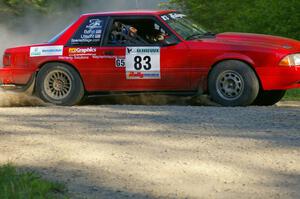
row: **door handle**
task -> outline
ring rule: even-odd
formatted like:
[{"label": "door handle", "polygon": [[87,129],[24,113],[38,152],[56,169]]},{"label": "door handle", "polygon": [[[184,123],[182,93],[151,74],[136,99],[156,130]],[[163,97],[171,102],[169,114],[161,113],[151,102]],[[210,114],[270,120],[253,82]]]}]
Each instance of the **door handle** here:
[{"label": "door handle", "polygon": [[105,50],[104,55],[114,55],[114,51],[106,51]]}]

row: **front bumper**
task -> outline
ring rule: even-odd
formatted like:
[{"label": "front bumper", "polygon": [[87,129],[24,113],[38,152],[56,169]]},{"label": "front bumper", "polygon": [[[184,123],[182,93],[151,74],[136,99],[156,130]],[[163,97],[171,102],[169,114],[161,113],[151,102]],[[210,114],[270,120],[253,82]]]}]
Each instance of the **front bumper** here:
[{"label": "front bumper", "polygon": [[32,93],[35,81],[35,72],[30,70],[22,69],[4,68],[0,68],[0,88],[6,90],[11,90],[19,92],[28,92]]},{"label": "front bumper", "polygon": [[256,68],[256,71],[260,79],[263,89],[264,90],[287,90],[291,89],[300,88],[300,67],[284,67],[279,66],[275,67],[264,67]]}]

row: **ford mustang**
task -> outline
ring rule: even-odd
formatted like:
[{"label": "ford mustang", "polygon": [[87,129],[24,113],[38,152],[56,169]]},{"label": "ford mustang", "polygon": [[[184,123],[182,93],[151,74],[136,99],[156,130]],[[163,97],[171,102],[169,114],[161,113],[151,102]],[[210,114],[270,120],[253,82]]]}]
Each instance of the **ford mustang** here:
[{"label": "ford mustang", "polygon": [[53,104],[69,106],[78,104],[87,96],[150,93],[177,95],[196,96],[203,94],[209,94],[214,101],[224,106],[273,105],[279,101],[288,89],[300,88],[300,42],[292,39],[266,35],[239,33],[223,33],[217,34],[207,31],[187,16],[174,10],[167,10],[163,11],[132,11],[85,14],[58,35],[46,43],[7,49],[4,53],[3,60],[3,65],[0,69],[0,88],[5,89],[11,89],[19,91],[32,90],[32,94],[36,95],[45,101]]}]

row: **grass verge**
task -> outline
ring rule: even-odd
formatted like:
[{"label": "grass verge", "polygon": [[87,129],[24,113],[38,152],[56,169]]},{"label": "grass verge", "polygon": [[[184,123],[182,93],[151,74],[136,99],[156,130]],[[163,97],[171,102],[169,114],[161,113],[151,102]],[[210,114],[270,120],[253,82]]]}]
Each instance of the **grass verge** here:
[{"label": "grass verge", "polygon": [[293,89],[295,90],[291,90],[287,91],[287,93],[284,98],[283,100],[289,101],[287,100],[294,101],[300,101],[300,89]]},{"label": "grass verge", "polygon": [[26,199],[24,198],[33,199],[53,199],[68,198],[66,193],[66,189],[63,184],[51,182],[43,179],[38,175],[32,172],[18,172],[16,168],[10,165],[6,165],[4,166],[0,166],[0,199]]}]

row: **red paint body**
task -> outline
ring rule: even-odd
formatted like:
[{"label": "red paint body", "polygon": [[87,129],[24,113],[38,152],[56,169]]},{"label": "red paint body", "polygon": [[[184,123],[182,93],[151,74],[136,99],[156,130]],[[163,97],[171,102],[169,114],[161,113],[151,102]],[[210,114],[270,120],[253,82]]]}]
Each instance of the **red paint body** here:
[{"label": "red paint body", "polygon": [[[82,15],[56,42],[49,44],[41,44],[33,46],[41,46],[64,45],[64,49],[63,58],[58,56],[38,57],[30,57],[30,46],[12,48],[5,51],[6,56],[10,56],[10,63],[4,63],[4,67],[0,69],[0,84],[4,84],[27,85],[32,75],[36,74],[43,65],[48,62],[62,62],[67,63],[75,68],[79,73],[82,79],[87,92],[108,91],[196,91],[201,87],[205,92],[207,89],[207,77],[212,67],[219,62],[225,60],[240,60],[249,64],[256,73],[263,90],[285,90],[295,88],[300,88],[300,66],[288,67],[279,66],[279,62],[287,55],[296,53],[300,53],[300,42],[295,40],[279,37],[265,35],[236,33],[227,33],[217,34],[215,38],[202,39],[190,41],[186,41],[175,32],[171,30],[181,41],[178,45],[161,47],[161,79],[147,80],[126,80],[125,68],[119,68],[115,67],[115,59],[111,57],[101,59],[73,60],[68,59],[69,53],[69,49],[66,45],[74,33],[87,18],[91,16],[150,16],[155,17],[171,29],[159,16],[172,11],[129,11],[127,12],[120,12],[102,13]],[[102,46],[97,48],[96,56],[105,56],[104,52],[109,50],[114,52],[114,56],[125,57],[125,47],[108,47]],[[7,57],[4,57],[4,62],[7,62]],[[291,48],[284,48],[287,44]]]}]

